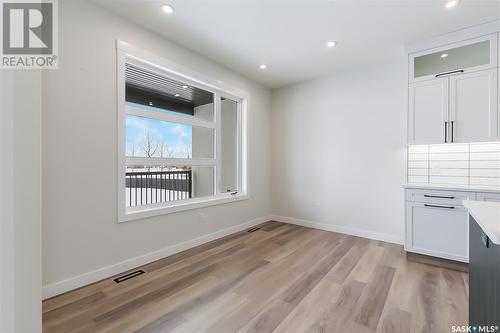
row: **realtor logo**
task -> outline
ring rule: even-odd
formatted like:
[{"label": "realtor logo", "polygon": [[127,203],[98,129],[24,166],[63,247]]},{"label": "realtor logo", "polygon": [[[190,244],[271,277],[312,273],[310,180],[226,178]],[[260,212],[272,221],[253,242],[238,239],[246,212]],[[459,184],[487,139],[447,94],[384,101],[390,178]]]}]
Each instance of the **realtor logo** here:
[{"label": "realtor logo", "polygon": [[1,68],[29,69],[44,69],[57,68],[57,4],[56,0],[33,1],[3,0],[2,5],[2,44],[2,57]]}]

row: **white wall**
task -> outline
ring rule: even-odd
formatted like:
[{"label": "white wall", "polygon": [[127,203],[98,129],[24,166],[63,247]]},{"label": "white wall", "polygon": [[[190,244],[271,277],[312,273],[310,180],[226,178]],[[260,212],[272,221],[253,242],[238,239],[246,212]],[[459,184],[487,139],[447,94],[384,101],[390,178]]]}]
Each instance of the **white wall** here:
[{"label": "white wall", "polygon": [[[60,43],[59,70],[44,72],[43,113],[43,223],[44,285],[53,290],[69,284],[59,282],[133,258],[241,223],[270,213],[270,151],[268,147],[270,128],[270,91],[232,72],[143,29],[139,28],[91,3],[80,1],[60,1]],[[250,199],[228,204],[125,223],[117,224],[116,144],[117,140],[116,117],[116,38],[125,41],[249,93],[249,128],[259,131],[249,131],[249,175]]]},{"label": "white wall", "polygon": [[41,269],[42,265],[41,250],[41,101],[41,75],[40,71],[22,71],[1,71],[1,98],[1,128],[0,132],[1,152],[0,172],[2,176],[0,190],[0,332],[41,332]]},{"label": "white wall", "polygon": [[322,223],[324,227],[395,241],[402,241],[404,228],[404,195],[401,187],[404,182],[405,162],[406,65],[403,51],[399,50],[400,56],[373,67],[359,69],[286,87],[273,91],[272,118],[274,213],[282,216]]},{"label": "white wall", "polygon": [[14,115],[13,108],[13,71],[0,71],[0,100],[1,104],[0,121],[0,174],[3,175],[0,188],[0,332],[12,332],[14,329],[14,321],[15,313],[14,308],[15,302],[14,297],[14,231],[12,194],[14,186],[13,177],[13,119]]}]

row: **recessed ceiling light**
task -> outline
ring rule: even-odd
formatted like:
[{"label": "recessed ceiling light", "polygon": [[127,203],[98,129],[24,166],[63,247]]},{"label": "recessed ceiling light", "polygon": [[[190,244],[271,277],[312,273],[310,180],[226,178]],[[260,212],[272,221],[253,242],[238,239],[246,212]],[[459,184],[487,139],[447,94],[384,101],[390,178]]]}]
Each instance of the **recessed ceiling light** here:
[{"label": "recessed ceiling light", "polygon": [[184,89],[188,89],[190,87],[186,85],[182,85],[183,90]]},{"label": "recessed ceiling light", "polygon": [[173,96],[178,97],[180,96],[180,94],[176,94]]},{"label": "recessed ceiling light", "polygon": [[267,67],[267,65],[263,64],[262,64],[258,67],[261,69],[266,69]]},{"label": "recessed ceiling light", "polygon": [[449,0],[451,1],[447,1],[445,5],[446,8],[452,8],[456,6],[459,2],[459,0]]},{"label": "recessed ceiling light", "polygon": [[337,44],[337,42],[335,41],[328,41],[327,43],[326,41],[326,45],[328,48],[332,48],[336,46]]},{"label": "recessed ceiling light", "polygon": [[439,57],[444,58],[448,57],[448,54],[446,53],[442,54],[440,54],[442,55]]},{"label": "recessed ceiling light", "polygon": [[174,10],[173,6],[166,4],[161,6],[162,11],[168,14],[172,14],[174,11]]}]

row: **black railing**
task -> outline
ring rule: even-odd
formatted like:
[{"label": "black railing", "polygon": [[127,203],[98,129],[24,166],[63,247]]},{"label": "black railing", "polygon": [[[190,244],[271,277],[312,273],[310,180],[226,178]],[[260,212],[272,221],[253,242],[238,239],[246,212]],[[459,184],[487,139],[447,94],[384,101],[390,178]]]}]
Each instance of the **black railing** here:
[{"label": "black railing", "polygon": [[136,206],[187,199],[192,197],[192,170],[181,171],[154,171],[126,172],[126,201],[128,206]]}]

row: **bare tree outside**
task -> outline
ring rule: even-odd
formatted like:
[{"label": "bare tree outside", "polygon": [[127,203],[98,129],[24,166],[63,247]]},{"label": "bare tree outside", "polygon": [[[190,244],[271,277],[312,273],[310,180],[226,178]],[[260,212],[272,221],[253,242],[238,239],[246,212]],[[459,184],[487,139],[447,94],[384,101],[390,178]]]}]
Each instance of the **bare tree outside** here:
[{"label": "bare tree outside", "polygon": [[136,153],[136,144],[134,143],[130,145],[130,153],[129,157],[130,156],[134,157]]},{"label": "bare tree outside", "polygon": [[[140,149],[145,156],[148,157],[153,157],[157,154],[159,149],[159,145],[157,141],[152,137],[150,131],[146,129],[145,135],[140,145]],[[151,171],[151,167],[147,167],[148,172]]]},{"label": "bare tree outside", "polygon": [[146,157],[152,157],[156,155],[158,153],[159,149],[159,145],[157,141],[152,137],[149,130],[146,130],[146,133],[144,138],[140,146],[141,151],[143,152]]},{"label": "bare tree outside", "polygon": [[[158,145],[159,157],[164,158],[164,157],[171,158],[173,157],[173,149],[168,146],[164,141],[161,141]],[[161,166],[160,169],[162,171],[164,170],[164,166]],[[167,166],[167,170],[171,171],[170,170],[170,166]]]},{"label": "bare tree outside", "polygon": [[159,150],[159,155],[161,158],[165,157],[172,158],[173,156],[173,149],[168,146],[165,142],[161,141],[158,146]]}]

